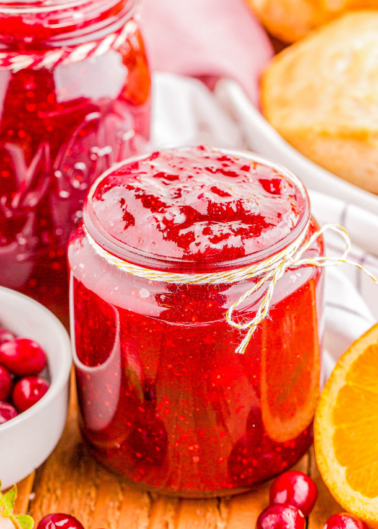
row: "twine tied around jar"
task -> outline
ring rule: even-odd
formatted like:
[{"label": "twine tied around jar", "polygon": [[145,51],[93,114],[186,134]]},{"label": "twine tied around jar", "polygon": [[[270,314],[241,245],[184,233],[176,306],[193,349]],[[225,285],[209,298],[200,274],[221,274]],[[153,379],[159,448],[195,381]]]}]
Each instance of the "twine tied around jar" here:
[{"label": "twine tied around jar", "polygon": [[[378,285],[378,279],[360,264],[348,259],[351,246],[350,238],[346,230],[342,226],[334,224],[327,224],[311,236],[309,240],[305,242],[309,226],[304,231],[293,243],[280,252],[261,262],[235,270],[215,273],[201,274],[180,274],[153,270],[134,265],[116,257],[99,246],[84,227],[86,236],[90,244],[96,253],[112,265],[123,271],[145,279],[175,284],[190,284],[194,285],[209,284],[232,284],[251,279],[259,280],[236,302],[229,308],[226,314],[226,319],[229,325],[242,331],[248,331],[241,343],[236,350],[236,354],[244,354],[251,339],[256,329],[268,315],[276,286],[287,270],[308,266],[320,267],[337,266],[341,264],[348,264],[358,268],[369,276]],[[339,257],[318,257],[301,259],[304,254],[326,231],[334,231],[344,239],[346,246],[344,253]],[[233,314],[236,308],[266,284],[269,284],[254,318],[246,323],[238,323],[233,320]]]},{"label": "twine tied around jar", "polygon": [[36,70],[43,69],[52,69],[61,64],[73,63],[82,61],[86,59],[98,57],[104,55],[111,50],[118,50],[124,45],[127,40],[137,29],[137,25],[134,18],[128,21],[120,31],[112,33],[100,40],[86,43],[73,47],[65,46],[55,49],[47,51],[43,50],[37,53],[34,50],[29,52],[25,51],[22,53],[9,50],[0,53],[0,68],[4,68],[10,70],[15,73],[24,69],[32,69]]}]

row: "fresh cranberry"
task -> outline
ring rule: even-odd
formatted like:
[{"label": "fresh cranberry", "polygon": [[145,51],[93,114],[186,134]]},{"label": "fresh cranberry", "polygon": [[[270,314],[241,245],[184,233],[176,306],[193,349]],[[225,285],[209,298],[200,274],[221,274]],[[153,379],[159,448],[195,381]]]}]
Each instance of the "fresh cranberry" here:
[{"label": "fresh cranberry", "polygon": [[252,448],[259,447],[263,439],[264,432],[264,428],[261,411],[259,407],[252,407],[250,411],[247,419],[246,430],[246,435],[248,442]]},{"label": "fresh cranberry", "polygon": [[305,518],[301,511],[295,507],[290,505],[271,505],[261,513],[257,521],[256,529],[305,529]]},{"label": "fresh cranberry", "polygon": [[33,376],[31,377],[26,377],[20,380],[15,386],[13,392],[13,402],[20,413],[30,408],[40,400],[45,395],[49,388],[48,382],[40,377]]},{"label": "fresh cranberry", "polygon": [[316,502],[318,495],[318,491],[316,486],[312,479],[305,474],[299,471],[289,471],[278,477],[273,483],[270,490],[270,501],[271,505],[282,504],[291,505],[300,509],[304,516],[309,516]]},{"label": "fresh cranberry", "polygon": [[17,337],[9,330],[5,328],[1,327],[0,328],[0,345],[8,341],[13,340]]},{"label": "fresh cranberry", "polygon": [[327,522],[324,527],[324,529],[369,529],[366,523],[361,520],[357,517],[351,514],[345,513],[339,513],[341,514],[336,514],[331,517]]},{"label": "fresh cranberry", "polygon": [[45,516],[39,523],[37,529],[84,529],[83,525],[74,517],[70,515],[59,513],[55,514],[50,514]]},{"label": "fresh cranberry", "polygon": [[15,408],[11,405],[5,402],[0,402],[0,425],[16,417],[18,414]]},{"label": "fresh cranberry", "polygon": [[0,401],[2,401],[7,400],[11,392],[13,383],[11,375],[7,369],[0,365]]},{"label": "fresh cranberry", "polygon": [[38,375],[46,366],[47,361],[45,352],[43,350],[37,343],[31,340],[23,338],[19,338],[6,342],[0,346],[0,363],[18,376],[25,376]]}]

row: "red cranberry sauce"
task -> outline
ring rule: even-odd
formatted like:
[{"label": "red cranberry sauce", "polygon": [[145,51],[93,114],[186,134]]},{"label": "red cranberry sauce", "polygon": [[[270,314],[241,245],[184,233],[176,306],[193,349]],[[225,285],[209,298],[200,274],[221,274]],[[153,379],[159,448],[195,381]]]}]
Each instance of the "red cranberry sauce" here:
[{"label": "red cranberry sauce", "polygon": [[178,151],[165,151],[154,153],[150,157],[125,165],[101,181],[97,187],[89,206],[96,221],[110,237],[131,248],[155,256],[194,262],[205,261],[230,261],[269,248],[289,235],[297,224],[303,205],[298,203],[298,191],[290,181],[275,170],[258,163],[251,163],[201,147]]},{"label": "red cranberry sauce", "polygon": [[[108,35],[119,32],[132,14],[133,0],[84,0],[80,3],[55,0],[49,2],[12,2],[12,8],[1,3],[0,26],[1,52],[7,54],[18,53],[18,60],[41,59],[53,51],[77,52],[75,61],[59,62],[48,67],[0,68],[0,253],[1,285],[16,289],[39,300],[63,318],[68,316],[68,296],[66,258],[66,246],[70,232],[80,215],[83,201],[92,182],[114,163],[140,151],[149,134],[150,80],[144,46],[137,24],[131,19],[130,34],[121,47],[87,58],[78,48],[84,44],[99,43]],[[68,9],[64,4],[77,6]]]},{"label": "red cranberry sauce", "polygon": [[[314,267],[288,271],[277,285],[269,315],[257,329],[244,356],[234,352],[245,334],[230,326],[225,319],[226,312],[252,285],[251,281],[218,285],[181,285],[143,279],[120,270],[95,253],[81,224],[72,237],[68,253],[72,279],[72,327],[82,430],[92,452],[107,467],[147,487],[188,496],[228,494],[265,480],[289,468],[306,452],[312,441],[312,419],[319,391],[320,365],[319,325],[322,311],[322,272]],[[158,267],[201,270],[207,262],[222,270],[232,262],[235,269],[286,243],[305,217],[303,195],[294,182],[274,169],[252,161],[197,148],[186,151],[156,153],[144,161],[134,161],[99,181],[88,201],[84,217],[86,227],[99,244],[108,244],[139,262],[143,260]],[[235,315],[236,321],[248,321],[256,314],[263,292],[259,292],[239,306]],[[316,256],[323,254],[322,241],[318,241],[305,255]],[[311,219],[307,238],[318,228]]]}]

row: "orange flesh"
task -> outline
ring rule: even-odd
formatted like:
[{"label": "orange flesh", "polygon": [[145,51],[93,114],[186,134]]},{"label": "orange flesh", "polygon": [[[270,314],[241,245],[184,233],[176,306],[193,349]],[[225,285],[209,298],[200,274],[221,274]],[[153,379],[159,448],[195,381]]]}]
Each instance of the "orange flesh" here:
[{"label": "orange flesh", "polygon": [[346,481],[353,490],[370,499],[378,497],[378,362],[378,343],[369,346],[350,366],[345,378],[345,384],[339,392],[334,406],[332,418],[335,430],[333,437],[333,443],[335,456],[340,465],[346,468]]}]

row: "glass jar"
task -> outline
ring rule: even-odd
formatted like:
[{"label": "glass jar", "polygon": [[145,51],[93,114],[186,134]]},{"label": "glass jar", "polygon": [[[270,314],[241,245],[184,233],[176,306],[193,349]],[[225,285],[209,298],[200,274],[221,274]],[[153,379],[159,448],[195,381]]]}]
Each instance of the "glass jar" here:
[{"label": "glass jar", "polygon": [[68,317],[68,291],[66,259],[66,247],[71,230],[80,217],[84,199],[92,182],[113,164],[142,151],[149,136],[150,112],[150,76],[144,47],[138,24],[137,11],[138,2],[134,0],[19,0],[0,2],[0,253],[1,285],[16,289],[39,300],[62,317]]},{"label": "glass jar", "polygon": [[[83,220],[70,240],[68,256],[71,273],[71,325],[82,431],[90,450],[104,466],[147,488],[188,497],[213,496],[238,492],[288,469],[302,457],[312,443],[312,422],[320,385],[323,272],[319,267],[289,269],[276,285],[269,314],[258,327],[242,356],[235,351],[246,334],[227,322],[226,311],[256,283],[257,279],[205,284],[176,284],[164,275],[163,279],[149,278],[153,271],[191,275],[234,271],[263,261],[288,247],[302,235],[306,241],[319,229],[310,215],[309,199],[301,182],[287,170],[251,153],[199,147],[164,151],[125,162],[96,181],[86,201]],[[264,286],[238,306],[232,318],[238,323],[253,319],[266,291]],[[303,257],[323,256],[323,242],[320,236]],[[125,270],[131,263],[138,272]]]}]

